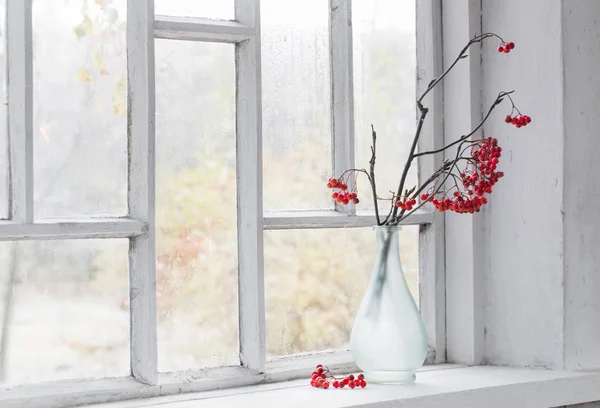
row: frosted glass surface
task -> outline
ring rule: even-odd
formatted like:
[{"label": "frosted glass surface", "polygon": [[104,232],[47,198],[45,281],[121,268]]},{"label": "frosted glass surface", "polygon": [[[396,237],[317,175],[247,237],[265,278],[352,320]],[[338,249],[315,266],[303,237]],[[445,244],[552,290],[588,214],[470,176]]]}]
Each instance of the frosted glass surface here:
[{"label": "frosted glass surface", "polygon": [[199,17],[223,19],[234,19],[234,0],[155,0],[155,15],[161,15]]},{"label": "frosted glass surface", "polygon": [[235,143],[235,73],[233,45],[169,40],[156,40],[156,86],[157,102],[156,158],[157,164],[156,189],[157,267],[158,366],[160,372],[239,364],[238,325]]},{"label": "frosted glass surface", "polygon": [[[351,330],[358,307],[364,295],[375,264],[376,254],[375,232],[370,228],[338,229],[264,231],[267,349],[269,358],[307,352],[313,352],[331,349],[348,349]],[[400,235],[399,249],[409,288],[418,304],[418,283],[419,255],[418,226],[404,227]]]},{"label": "frosted glass surface", "polygon": [[130,372],[129,353],[128,246],[128,239],[104,239],[100,240],[80,240],[0,242],[0,337],[5,348],[0,356],[0,384],[17,384],[89,377],[127,376]]},{"label": "frosted glass surface", "polygon": [[264,209],[313,209],[333,207],[329,191],[325,188],[326,180],[331,177],[332,165],[331,153],[330,88],[328,33],[328,2],[320,0],[290,1],[263,0],[261,4],[262,32],[262,56],[264,167]]},{"label": "frosted glass surface", "polygon": [[[379,197],[391,197],[390,191],[396,191],[416,129],[416,72],[415,1],[381,0],[354,0],[353,5],[353,42],[356,149],[357,164],[359,168],[369,168],[371,138],[371,123],[378,133],[377,148],[376,177]],[[366,178],[359,178],[360,193],[364,198],[359,206],[373,209],[372,195]],[[417,167],[415,162],[405,185],[409,188],[417,183]],[[386,213],[389,208],[389,201],[384,201],[379,203]]]},{"label": "frosted glass surface", "polygon": [[34,118],[33,137],[34,141],[35,217],[69,217],[106,215],[121,216],[127,213],[127,133],[126,22],[126,0],[81,0],[76,2],[60,0],[34,0],[33,5],[33,34]]}]

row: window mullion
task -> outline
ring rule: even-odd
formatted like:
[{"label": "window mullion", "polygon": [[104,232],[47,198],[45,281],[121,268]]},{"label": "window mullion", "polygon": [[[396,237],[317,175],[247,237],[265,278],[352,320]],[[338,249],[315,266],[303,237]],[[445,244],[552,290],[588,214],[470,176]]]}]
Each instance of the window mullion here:
[{"label": "window mullion", "polygon": [[236,150],[237,190],[238,278],[239,316],[240,324],[240,361],[244,367],[261,372],[265,371],[266,352],[263,248],[262,164],[262,116],[261,87],[260,0],[235,0],[235,15],[238,22],[254,29],[252,38],[236,44]]},{"label": "window mullion", "polygon": [[15,221],[31,223],[33,219],[33,107],[32,40],[32,0],[7,0],[6,19],[7,96],[8,100],[8,121],[10,172],[10,218]]},{"label": "window mullion", "polygon": [[131,337],[130,341],[131,367],[132,374],[138,381],[148,384],[156,384],[158,376],[157,369],[156,285],[155,238],[155,136],[154,19],[153,0],[127,0],[127,50],[128,90],[128,198],[129,214],[133,218],[147,223],[147,233],[130,239],[129,262]]},{"label": "window mullion", "polygon": [[[354,102],[353,83],[353,53],[351,0],[330,0],[329,4],[330,44],[331,90],[332,107],[333,165],[334,174],[338,176],[348,169],[355,168]],[[335,203],[335,209],[341,212],[354,214],[356,209],[353,204],[346,206]],[[351,190],[354,186],[354,182],[352,178],[348,183]]]},{"label": "window mullion", "polygon": [[[429,337],[429,344],[435,351],[434,364],[446,361],[446,318],[445,279],[444,214],[435,211],[433,223],[421,227],[420,240],[420,270],[419,274],[420,308]],[[416,43],[417,59],[417,92],[419,96],[427,87],[430,80],[442,72],[441,0],[425,0],[417,2],[417,39]],[[424,124],[418,147],[419,151],[434,150],[443,146],[443,90],[439,85],[429,95],[426,101],[429,109],[429,119]],[[432,173],[442,165],[444,158],[440,155],[421,156],[418,161],[419,182],[423,183]]]}]

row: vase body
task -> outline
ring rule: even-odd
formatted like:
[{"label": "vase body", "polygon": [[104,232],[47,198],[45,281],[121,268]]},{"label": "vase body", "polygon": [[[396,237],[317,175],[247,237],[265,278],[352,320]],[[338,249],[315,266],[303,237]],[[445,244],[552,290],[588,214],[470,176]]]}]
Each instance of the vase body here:
[{"label": "vase body", "polygon": [[352,330],[350,344],[351,350],[355,363],[364,372],[366,380],[373,383],[411,383],[415,381],[415,371],[423,365],[428,349],[428,340],[423,320],[407,284],[401,265],[399,243],[399,232],[401,227],[383,227],[375,227],[377,246],[377,253],[374,269],[365,295],[359,308]]}]

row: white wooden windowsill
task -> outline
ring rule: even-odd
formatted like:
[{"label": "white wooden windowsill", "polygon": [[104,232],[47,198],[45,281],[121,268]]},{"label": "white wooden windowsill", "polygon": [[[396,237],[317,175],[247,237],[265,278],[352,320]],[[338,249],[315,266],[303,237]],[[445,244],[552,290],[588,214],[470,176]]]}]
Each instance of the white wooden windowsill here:
[{"label": "white wooden windowsill", "polygon": [[417,383],[410,385],[382,385],[370,384],[364,389],[325,390],[312,388],[307,385],[307,380],[298,380],[275,384],[268,384],[225,390],[96,405],[95,408],[201,408],[226,407],[235,408],[308,407],[312,406],[333,407],[409,407],[413,408],[490,407],[556,407],[600,400],[600,372],[553,371],[540,369],[497,367],[488,366],[470,367],[455,365],[439,365],[424,368],[418,375]]}]

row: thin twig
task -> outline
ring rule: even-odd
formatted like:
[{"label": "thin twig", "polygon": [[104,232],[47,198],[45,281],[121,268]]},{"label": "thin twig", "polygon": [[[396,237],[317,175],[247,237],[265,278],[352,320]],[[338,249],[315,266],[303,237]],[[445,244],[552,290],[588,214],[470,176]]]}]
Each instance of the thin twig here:
[{"label": "thin twig", "polygon": [[376,133],[373,125],[371,125],[372,133],[372,144],[371,151],[372,153],[370,161],[370,178],[373,197],[374,202],[375,212],[377,223],[377,225],[381,225],[379,212],[378,205],[378,197],[376,189],[375,174],[376,147]]}]

